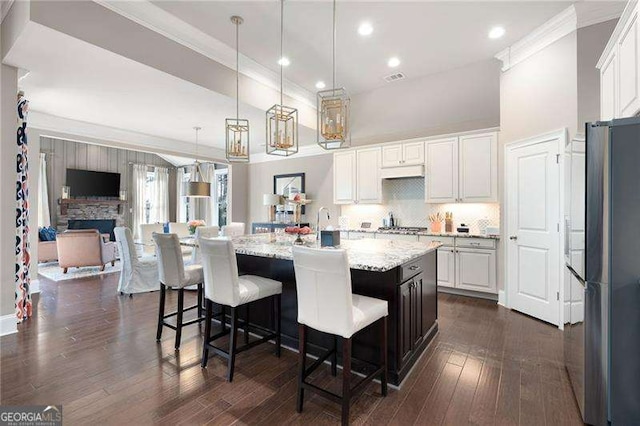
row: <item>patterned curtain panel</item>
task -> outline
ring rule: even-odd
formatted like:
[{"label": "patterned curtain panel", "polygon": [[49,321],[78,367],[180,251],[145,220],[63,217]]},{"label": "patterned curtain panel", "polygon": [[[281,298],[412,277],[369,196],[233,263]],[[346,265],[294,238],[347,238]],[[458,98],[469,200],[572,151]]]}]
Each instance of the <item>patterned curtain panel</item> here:
[{"label": "patterned curtain panel", "polygon": [[16,167],[17,165],[16,206],[16,266],[15,270],[16,292],[16,316],[19,323],[28,318],[32,315],[32,306],[30,290],[30,277],[29,273],[30,265],[29,232],[29,212],[30,208],[28,199],[29,193],[28,160],[27,123],[28,102],[21,91],[18,95],[17,104],[17,141],[18,149]]}]

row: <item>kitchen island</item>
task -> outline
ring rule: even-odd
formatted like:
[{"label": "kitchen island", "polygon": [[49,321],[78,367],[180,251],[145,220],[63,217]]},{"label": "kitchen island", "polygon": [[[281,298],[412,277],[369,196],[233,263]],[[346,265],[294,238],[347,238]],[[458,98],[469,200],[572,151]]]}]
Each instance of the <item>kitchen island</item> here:
[{"label": "kitchen island", "polygon": [[[437,314],[436,253],[440,244],[415,242],[381,240],[377,241],[343,241],[340,248],[347,250],[351,272],[353,293],[386,300],[389,305],[388,330],[388,357],[389,383],[396,385],[400,384],[438,330]],[[292,258],[292,236],[280,235],[274,240],[274,234],[259,234],[233,238],[240,274],[251,274],[275,279],[283,283],[281,320],[282,344],[297,350],[298,346],[297,304],[295,276]],[[379,331],[377,327],[370,327],[354,335],[353,346],[353,369],[365,374],[379,363]],[[250,323],[271,328],[271,307],[269,301],[257,301],[250,306]],[[332,337],[311,330],[309,338],[309,353],[317,355],[332,345]],[[306,236],[305,245],[316,246],[315,236]]]}]

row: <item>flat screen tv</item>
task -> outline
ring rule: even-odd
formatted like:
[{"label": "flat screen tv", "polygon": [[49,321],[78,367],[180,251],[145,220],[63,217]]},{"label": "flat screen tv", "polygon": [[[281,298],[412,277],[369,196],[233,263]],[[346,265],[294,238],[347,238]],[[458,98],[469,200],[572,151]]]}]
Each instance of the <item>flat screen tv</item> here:
[{"label": "flat screen tv", "polygon": [[66,178],[66,185],[70,187],[70,195],[73,197],[119,197],[120,183],[120,173],[101,172],[73,169],[67,169]]}]

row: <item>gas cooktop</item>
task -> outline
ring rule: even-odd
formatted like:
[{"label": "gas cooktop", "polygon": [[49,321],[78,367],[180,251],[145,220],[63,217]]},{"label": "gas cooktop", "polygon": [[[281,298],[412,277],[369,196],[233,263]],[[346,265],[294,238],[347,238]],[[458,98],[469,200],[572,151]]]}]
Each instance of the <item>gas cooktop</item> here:
[{"label": "gas cooktop", "polygon": [[409,227],[399,226],[396,226],[392,227],[382,227],[378,228],[378,231],[382,231],[401,232],[425,232],[429,230],[429,228],[423,227]]}]

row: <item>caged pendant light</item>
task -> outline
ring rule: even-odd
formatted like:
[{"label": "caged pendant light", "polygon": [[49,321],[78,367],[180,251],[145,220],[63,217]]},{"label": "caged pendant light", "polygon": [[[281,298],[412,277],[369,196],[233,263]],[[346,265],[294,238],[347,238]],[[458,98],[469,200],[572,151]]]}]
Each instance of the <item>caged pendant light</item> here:
[{"label": "caged pendant light", "polygon": [[332,43],[333,77],[332,88],[330,89],[317,92],[317,114],[318,119],[317,128],[317,142],[323,148],[329,150],[349,147],[351,142],[350,128],[349,126],[350,98],[345,88],[336,88],[336,0],[333,0],[333,28]]},{"label": "caged pendant light", "polygon": [[297,109],[283,105],[283,59],[284,0],[280,0],[280,5],[280,62],[280,103],[273,106],[266,112],[266,153],[272,155],[289,156],[298,152],[298,113]]},{"label": "caged pendant light", "polygon": [[229,162],[245,163],[249,162],[249,119],[239,119],[239,27],[243,22],[243,18],[239,16],[232,16],[231,21],[236,27],[236,118],[225,118],[226,136],[226,157]]},{"label": "caged pendant light", "polygon": [[198,133],[201,127],[194,127],[196,134],[196,156],[192,172],[187,187],[186,196],[189,197],[199,198],[210,197],[211,193],[211,184],[203,180],[200,167],[200,163],[198,160]]}]

